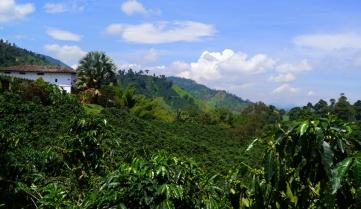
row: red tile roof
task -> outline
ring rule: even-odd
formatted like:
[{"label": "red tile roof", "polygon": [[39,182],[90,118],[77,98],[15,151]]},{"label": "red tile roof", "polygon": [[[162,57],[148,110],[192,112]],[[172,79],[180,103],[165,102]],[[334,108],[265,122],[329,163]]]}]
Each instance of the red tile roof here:
[{"label": "red tile roof", "polygon": [[55,66],[46,66],[28,65],[19,65],[15,66],[5,67],[0,67],[0,72],[27,72],[46,73],[64,73],[75,74],[76,72],[72,68],[68,68]]}]

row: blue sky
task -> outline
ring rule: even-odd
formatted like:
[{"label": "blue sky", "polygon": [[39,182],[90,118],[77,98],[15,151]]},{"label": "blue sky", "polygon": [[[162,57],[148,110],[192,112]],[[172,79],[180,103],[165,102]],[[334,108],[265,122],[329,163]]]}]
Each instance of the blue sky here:
[{"label": "blue sky", "polygon": [[304,104],[309,101],[314,102],[323,99],[337,98],[340,93],[344,93],[352,102],[361,98],[361,7],[361,1],[355,0],[338,1],[334,0],[275,0],[271,1],[261,0],[230,0],[224,1],[196,0],[105,0],[101,1],[91,0],[0,0],[0,36],[22,47],[57,58],[71,66],[75,67],[78,61],[87,51],[98,50],[106,52],[120,68],[149,69],[156,74],[175,75],[193,79],[212,88],[224,89],[243,98],[283,106]]}]

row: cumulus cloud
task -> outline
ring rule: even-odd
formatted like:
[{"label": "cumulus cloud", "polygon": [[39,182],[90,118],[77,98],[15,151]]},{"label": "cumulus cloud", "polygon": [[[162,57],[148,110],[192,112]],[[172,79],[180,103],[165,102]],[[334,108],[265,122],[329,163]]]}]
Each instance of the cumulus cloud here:
[{"label": "cumulus cloud", "polygon": [[124,13],[128,15],[132,15],[136,13],[145,14],[147,14],[147,11],[141,3],[136,0],[127,0],[121,5],[121,9]]},{"label": "cumulus cloud", "polygon": [[0,23],[3,23],[15,20],[21,19],[35,11],[35,8],[33,4],[29,3],[21,4],[17,4],[15,0],[1,0],[0,3]]},{"label": "cumulus cloud", "polygon": [[183,21],[181,22],[170,22],[148,23],[139,24],[135,25],[123,24],[112,24],[107,27],[106,30],[107,33],[113,35],[118,35],[125,41],[134,43],[153,44],[168,43],[184,41],[190,42],[193,41],[197,41],[203,38],[209,37],[215,35],[215,28],[211,25],[203,23],[190,21]]},{"label": "cumulus cloud", "polygon": [[57,40],[70,41],[79,41],[81,40],[81,36],[79,35],[68,31],[62,30],[51,28],[47,30],[47,34],[53,38]]},{"label": "cumulus cloud", "polygon": [[297,46],[314,48],[316,49],[327,50],[342,49],[349,48],[360,49],[361,47],[361,34],[351,33],[335,33],[333,34],[310,34],[302,35],[295,37],[293,41]]},{"label": "cumulus cloud", "polygon": [[45,51],[56,58],[62,61],[71,66],[77,64],[82,57],[85,56],[86,52],[82,50],[79,46],[73,45],[65,45],[61,46],[57,44],[49,44],[44,46]]},{"label": "cumulus cloud", "polygon": [[162,12],[158,9],[154,10],[150,9],[147,9],[143,6],[144,5],[136,0],[127,0],[122,3],[121,8],[122,12],[129,16],[136,14],[141,14],[145,15],[152,14],[159,14]]},{"label": "cumulus cloud", "polygon": [[299,88],[292,87],[290,84],[284,83],[286,84],[283,84],[273,90],[272,93],[276,94],[285,93],[295,93],[299,92]]},{"label": "cumulus cloud", "polygon": [[276,76],[270,76],[269,80],[275,82],[287,82],[294,81],[296,78],[294,74],[290,73],[283,73],[281,74],[280,74]]},{"label": "cumulus cloud", "polygon": [[299,63],[293,64],[287,63],[276,66],[276,71],[280,73],[297,73],[301,72],[308,71],[312,70],[312,67],[308,61],[309,60],[303,60]]},{"label": "cumulus cloud", "polygon": [[[209,52],[207,51],[203,52],[199,59],[195,62],[190,63],[188,69],[177,74],[179,76],[193,79],[197,81],[203,81],[215,80],[219,79],[223,76],[239,77],[245,75],[253,75],[258,74],[264,72],[269,69],[272,69],[275,64],[274,60],[263,54],[258,54],[250,58],[247,54],[240,52],[235,52],[229,49],[226,49],[222,52]],[[183,66],[187,66],[184,63]]]},{"label": "cumulus cloud", "polygon": [[172,72],[176,74],[190,70],[191,68],[190,64],[187,63],[182,61],[175,61],[170,64],[169,68]]},{"label": "cumulus cloud", "polygon": [[[309,92],[301,90],[306,87],[299,83],[297,85],[293,83],[297,75],[311,70],[312,66],[306,59],[299,62],[286,63],[281,60],[275,59],[268,55],[260,53],[251,55],[240,51],[236,51],[229,49],[225,49],[221,51],[203,51],[198,58],[191,62],[186,62],[178,60],[165,65],[153,66],[149,66],[149,63],[143,62],[129,62],[139,64],[125,64],[127,59],[123,59],[121,67],[121,69],[146,70],[150,70],[150,74],[173,76],[177,76],[191,79],[215,89],[223,89],[242,97],[251,99],[253,101],[273,102],[278,101],[291,102],[292,104],[304,102],[304,98],[313,98],[307,96]],[[305,97],[299,97],[303,93]],[[151,48],[149,52],[153,53]]]}]

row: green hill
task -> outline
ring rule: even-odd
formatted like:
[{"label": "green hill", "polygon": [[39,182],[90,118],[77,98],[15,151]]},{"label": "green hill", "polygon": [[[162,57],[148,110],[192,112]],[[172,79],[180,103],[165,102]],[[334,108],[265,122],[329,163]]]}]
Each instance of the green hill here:
[{"label": "green hill", "polygon": [[148,98],[162,98],[165,106],[172,110],[184,109],[189,108],[194,108],[200,110],[205,110],[209,107],[201,100],[200,100],[180,87],[174,84],[170,81],[164,76],[147,75],[142,71],[136,72],[129,70],[128,72],[120,71],[117,78],[120,83],[122,87],[134,86],[137,94],[145,95]]},{"label": "green hill", "polygon": [[214,90],[209,88],[204,85],[199,84],[192,80],[183,78],[175,77],[168,77],[167,79],[188,92],[194,97],[200,100],[210,108],[225,108],[230,110],[234,112],[238,112],[253,103],[248,100],[244,100],[241,98],[234,95],[221,90]]},{"label": "green hill", "polygon": [[240,98],[225,91],[215,90],[209,88],[194,81],[187,79],[175,77],[170,77],[150,75],[147,74],[142,71],[136,72],[131,70],[127,71],[119,71],[118,80],[124,88],[131,85],[135,87],[137,94],[142,94],[149,98],[154,98],[161,97],[163,100],[166,106],[173,110],[192,108],[204,111],[223,108],[227,109],[238,114],[243,109],[249,106],[252,102]]},{"label": "green hill", "polygon": [[38,54],[28,50],[20,48],[17,46],[1,39],[0,40],[0,67],[4,67],[16,65],[22,65],[26,64],[33,65],[54,65],[68,67],[70,67],[60,61],[51,57],[44,55]]}]

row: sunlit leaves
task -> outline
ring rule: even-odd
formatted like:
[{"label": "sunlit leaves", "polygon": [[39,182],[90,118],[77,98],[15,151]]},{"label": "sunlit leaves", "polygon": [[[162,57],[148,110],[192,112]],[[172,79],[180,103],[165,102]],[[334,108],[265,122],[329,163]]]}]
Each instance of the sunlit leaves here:
[{"label": "sunlit leaves", "polygon": [[[264,156],[263,167],[263,173],[254,173],[253,180],[248,192],[242,192],[240,203],[246,208],[264,208],[268,207],[275,208],[315,208],[320,207],[333,208],[349,206],[353,204],[350,200],[356,197],[356,191],[360,191],[357,179],[358,173],[357,168],[360,168],[356,157],[352,157],[353,153],[353,148],[348,138],[352,131],[348,125],[340,123],[332,117],[331,118],[316,120],[309,120],[304,122],[298,123],[287,131],[279,130],[265,140],[268,141],[268,147]],[[357,183],[353,185],[353,179],[350,179],[350,172]]]},{"label": "sunlit leaves", "polygon": [[331,184],[332,190],[332,194],[336,194],[337,190],[342,186],[341,184],[344,179],[349,167],[352,162],[352,158],[347,158],[343,160],[344,161],[338,163],[334,169],[332,169]]}]

